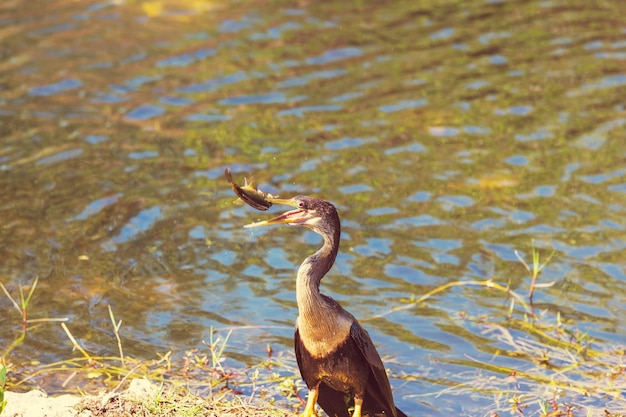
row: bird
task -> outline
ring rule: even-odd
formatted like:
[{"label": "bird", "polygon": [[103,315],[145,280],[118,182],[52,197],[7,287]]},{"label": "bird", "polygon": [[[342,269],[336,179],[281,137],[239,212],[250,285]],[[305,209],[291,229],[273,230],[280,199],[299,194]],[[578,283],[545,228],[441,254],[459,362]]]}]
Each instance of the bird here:
[{"label": "bird", "polygon": [[408,417],[395,406],[389,381],[382,361],[368,333],[359,323],[356,318],[331,297],[320,292],[321,281],[334,264],[339,249],[341,230],[340,220],[337,209],[328,201],[308,196],[297,196],[289,199],[269,198],[270,203],[287,205],[295,208],[272,219],[245,225],[245,228],[282,224],[302,226],[322,236],[324,245],[303,261],[297,272],[296,293],[298,312],[295,329],[294,342],[297,364],[308,389],[307,403],[300,417],[317,417],[315,406],[316,402],[331,417]]}]

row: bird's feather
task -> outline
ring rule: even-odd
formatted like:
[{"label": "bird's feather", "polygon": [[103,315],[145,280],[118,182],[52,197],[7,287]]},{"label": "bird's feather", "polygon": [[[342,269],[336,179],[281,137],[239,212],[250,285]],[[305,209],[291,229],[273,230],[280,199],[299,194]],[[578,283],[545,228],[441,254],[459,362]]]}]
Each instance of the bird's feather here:
[{"label": "bird's feather", "polygon": [[355,321],[352,327],[350,336],[354,344],[359,350],[363,356],[364,360],[370,365],[370,373],[366,387],[363,408],[363,414],[371,416],[391,416],[395,414],[398,417],[406,417],[406,415],[395,407],[392,393],[388,378],[382,361],[368,333]]},{"label": "bird's feather", "polygon": [[[391,390],[383,364],[368,334],[355,320],[348,338],[341,348],[343,350],[348,350],[358,357],[353,359],[369,364],[368,374],[362,376],[367,379],[364,395],[363,410],[363,416],[376,417],[407,417],[404,413],[396,408],[394,404]],[[354,398],[346,393],[334,389],[322,381],[319,385],[318,405],[331,417],[350,417],[348,410],[354,406]],[[296,357],[300,371],[309,389],[314,388],[318,381],[311,372],[313,364],[308,363],[311,357],[301,339],[297,326],[294,339]]]}]

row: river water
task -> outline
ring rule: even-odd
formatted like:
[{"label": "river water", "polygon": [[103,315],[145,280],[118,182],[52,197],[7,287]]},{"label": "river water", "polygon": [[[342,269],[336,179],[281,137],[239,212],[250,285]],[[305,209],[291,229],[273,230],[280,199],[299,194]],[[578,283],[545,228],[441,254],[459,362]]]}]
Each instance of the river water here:
[{"label": "river water", "polygon": [[[178,1],[4,0],[0,6],[0,225],[0,280],[13,295],[40,278],[28,311],[31,318],[68,317],[67,326],[92,355],[118,354],[107,306],[123,321],[121,332],[126,354],[147,360],[169,350],[177,357],[207,340],[210,329],[233,330],[224,355],[236,364],[252,365],[265,358],[267,346],[289,356],[296,312],[294,275],[299,263],[322,243],[318,236],[297,228],[242,229],[243,225],[280,212],[261,213],[237,204],[222,172],[229,166],[239,182],[254,174],[261,189],[284,197],[304,193],[332,201],[341,212],[343,233],[339,257],[321,287],[364,323],[386,363],[399,407],[413,415],[486,415],[512,407],[506,401],[515,395],[549,398],[601,408],[626,399],[593,392],[583,399],[567,388],[550,390],[550,381],[560,379],[562,359],[541,367],[531,352],[542,352],[548,340],[524,322],[562,334],[604,352],[626,344],[626,222],[626,11],[623,2],[547,1],[400,1],[396,2]],[[34,325],[23,344],[4,351],[15,375],[76,355],[58,322]],[[21,319],[6,296],[0,295],[0,346],[9,346],[21,331]],[[542,261],[554,254],[538,278],[532,307],[527,297],[532,279],[514,252],[531,263],[533,243]],[[72,391],[54,378],[33,381],[51,392]],[[483,283],[486,279],[510,288],[520,299]],[[421,302],[419,297],[445,284],[454,284]],[[532,384],[524,373],[544,375],[544,384]],[[530,401],[527,414],[538,413],[540,404]]]}]

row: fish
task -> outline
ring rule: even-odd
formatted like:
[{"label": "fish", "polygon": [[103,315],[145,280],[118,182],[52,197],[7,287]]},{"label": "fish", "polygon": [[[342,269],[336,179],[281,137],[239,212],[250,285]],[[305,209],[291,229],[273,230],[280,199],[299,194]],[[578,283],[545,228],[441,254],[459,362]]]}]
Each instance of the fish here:
[{"label": "fish", "polygon": [[226,168],[224,173],[226,178],[234,192],[239,198],[241,200],[250,206],[261,211],[266,211],[272,206],[272,202],[268,200],[276,197],[268,193],[264,193],[258,189],[252,178],[249,183],[246,178],[244,186],[239,186],[234,182],[230,168]]}]

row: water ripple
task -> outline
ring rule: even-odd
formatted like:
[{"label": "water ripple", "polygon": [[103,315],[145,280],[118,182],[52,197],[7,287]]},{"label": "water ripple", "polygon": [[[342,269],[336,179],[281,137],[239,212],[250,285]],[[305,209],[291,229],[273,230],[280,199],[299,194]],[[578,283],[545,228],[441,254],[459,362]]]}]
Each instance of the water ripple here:
[{"label": "water ripple", "polygon": [[518,106],[512,106],[507,108],[501,109],[496,109],[492,112],[497,115],[511,115],[522,116],[529,115],[533,110],[533,105],[520,105]]},{"label": "water ripple", "polygon": [[423,191],[419,191],[414,194],[408,197],[407,200],[409,201],[422,202],[426,202],[430,200],[432,195],[432,193],[431,192]]},{"label": "water ripple", "polygon": [[268,92],[270,93],[263,94],[247,95],[231,97],[220,100],[218,104],[225,105],[234,105],[257,104],[284,103],[287,101],[285,94],[278,92]]},{"label": "water ripple", "polygon": [[369,192],[374,190],[374,188],[366,184],[355,184],[353,185],[339,187],[339,191],[342,193],[347,195],[357,193],[365,192]]},{"label": "water ripple", "polygon": [[155,151],[142,151],[140,152],[130,152],[127,156],[131,159],[143,159],[154,158],[159,156],[159,153]]},{"label": "water ripple", "polygon": [[124,83],[125,87],[130,88],[121,90],[123,91],[118,90],[118,92],[124,92],[124,93],[136,90],[145,84],[151,83],[162,79],[162,75],[154,75],[148,76],[143,75],[135,77],[129,80]]},{"label": "water ripple", "polygon": [[212,56],[216,54],[216,50],[212,48],[206,48],[172,57],[161,60],[156,63],[156,67],[182,67],[187,66],[197,61],[202,60],[208,57]]},{"label": "water ripple", "polygon": [[609,76],[605,77],[597,81],[589,83],[585,83],[584,85],[577,89],[572,90],[566,93],[568,97],[576,97],[587,93],[609,88],[613,88],[622,86],[626,84],[626,74],[616,74]]},{"label": "water ripple", "polygon": [[416,100],[403,100],[399,102],[393,104],[385,105],[380,106],[379,108],[382,112],[389,113],[410,109],[421,107],[425,106],[427,103],[427,99],[420,99]]},{"label": "water ripple", "polygon": [[280,111],[276,114],[279,116],[288,116],[293,115],[303,117],[305,113],[314,112],[326,112],[337,111],[341,109],[342,107],[338,105],[313,105],[309,106],[303,106],[285,110]]},{"label": "water ripple", "polygon": [[576,144],[577,146],[589,149],[596,150],[603,146],[607,139],[609,132],[621,127],[626,126],[626,118],[618,118],[604,123],[596,127],[592,132],[583,135],[577,139]]},{"label": "water ripple", "polygon": [[553,137],[553,135],[550,131],[541,129],[543,130],[539,130],[526,134],[515,134],[515,139],[522,142],[548,139]]},{"label": "water ripple", "polygon": [[505,57],[501,55],[493,55],[488,58],[490,63],[496,65],[503,65],[507,63],[508,61],[509,60]]},{"label": "water ripple", "polygon": [[455,207],[468,207],[473,205],[476,203],[474,199],[468,196],[462,195],[457,196],[444,196],[437,198],[437,201],[441,202],[443,209],[449,210]]},{"label": "water ripple", "polygon": [[72,149],[59,152],[52,155],[41,158],[37,161],[37,165],[52,164],[68,160],[69,159],[74,158],[82,154],[83,150],[79,148],[75,148],[77,149]]},{"label": "water ripple", "polygon": [[464,132],[471,134],[483,135],[487,135],[491,133],[491,129],[485,127],[475,126],[464,126],[463,129]]},{"label": "water ripple", "polygon": [[423,144],[417,142],[413,142],[413,143],[403,146],[385,149],[384,154],[387,155],[391,155],[399,153],[410,152],[426,152],[427,148],[422,145]]},{"label": "water ripple", "polygon": [[159,101],[165,104],[175,106],[186,106],[191,104],[194,103],[194,100],[188,98],[178,97],[173,97],[169,96],[167,97],[163,97],[159,99]]},{"label": "water ripple", "polygon": [[492,43],[493,40],[499,40],[508,38],[512,35],[511,34],[510,32],[489,32],[479,36],[478,41],[483,44],[488,44]]},{"label": "water ripple", "polygon": [[194,93],[209,92],[214,91],[225,85],[236,83],[247,79],[248,77],[244,71],[239,71],[235,73],[225,76],[214,78],[200,83],[196,83],[189,85],[185,87],[180,87],[177,91],[184,93]]},{"label": "water ripple", "polygon": [[447,39],[453,36],[455,32],[455,28],[445,28],[430,34],[429,37],[434,40],[440,40]]},{"label": "water ripple", "polygon": [[186,117],[185,116],[185,120],[195,122],[212,122],[227,121],[231,119],[231,117],[227,115],[221,114],[202,114],[196,113],[198,114],[192,114]]},{"label": "water ripple", "polygon": [[281,39],[283,35],[283,32],[295,30],[302,28],[299,23],[291,22],[286,22],[277,26],[269,28],[266,32],[253,33],[250,37],[250,39],[255,41],[273,39]]},{"label": "water ripple", "polygon": [[141,121],[146,120],[157,117],[165,113],[165,109],[161,106],[144,104],[137,107],[126,114],[124,118],[128,120],[134,120]]},{"label": "water ripple", "polygon": [[105,208],[118,202],[122,194],[117,194],[109,196],[88,203],[86,207],[77,215],[73,217],[67,219],[67,221],[85,220],[91,216],[100,212]]},{"label": "water ripple", "polygon": [[127,242],[133,239],[143,232],[150,230],[157,220],[162,217],[161,207],[155,206],[150,208],[142,210],[134,217],[129,220],[122,228],[118,235],[112,239],[112,242],[118,244]]},{"label": "water ripple", "polygon": [[335,150],[341,150],[360,146],[367,143],[371,143],[376,141],[376,138],[356,138],[347,137],[334,141],[325,143],[325,148]]},{"label": "water ripple", "polygon": [[306,63],[310,65],[320,65],[345,59],[362,55],[362,51],[360,48],[352,47],[345,48],[341,48],[325,51],[321,56],[306,59]]},{"label": "water ripple", "polygon": [[84,139],[84,140],[93,145],[109,140],[109,136],[107,135],[87,135]]},{"label": "water ripple", "polygon": [[125,102],[129,98],[113,93],[96,92],[91,100],[89,101],[96,104],[101,103],[109,103],[111,104]]},{"label": "water ripple", "polygon": [[446,137],[457,136],[460,132],[459,128],[440,126],[433,126],[428,128],[429,133],[433,136],[442,137]]},{"label": "water ripple", "polygon": [[227,33],[238,32],[247,29],[251,28],[256,20],[252,19],[248,17],[244,17],[239,20],[228,19],[223,21],[219,26],[218,31],[223,33]]},{"label": "water ripple", "polygon": [[522,155],[515,155],[510,157],[509,157],[504,161],[509,164],[517,166],[526,166],[528,165],[530,161],[529,160],[526,156]]},{"label": "water ripple", "polygon": [[330,79],[338,77],[347,74],[347,70],[343,69],[335,69],[331,70],[316,71],[302,76],[292,77],[287,79],[276,84],[279,88],[302,86],[309,84],[312,80],[321,79]]},{"label": "water ripple", "polygon": [[78,79],[73,78],[69,78],[60,81],[56,83],[39,86],[34,87],[29,90],[28,94],[32,96],[49,96],[57,94],[82,87],[83,83]]},{"label": "water ripple", "polygon": [[447,223],[445,221],[428,214],[423,214],[418,216],[401,218],[394,221],[394,225],[410,226],[419,227],[439,225],[443,225]]}]

